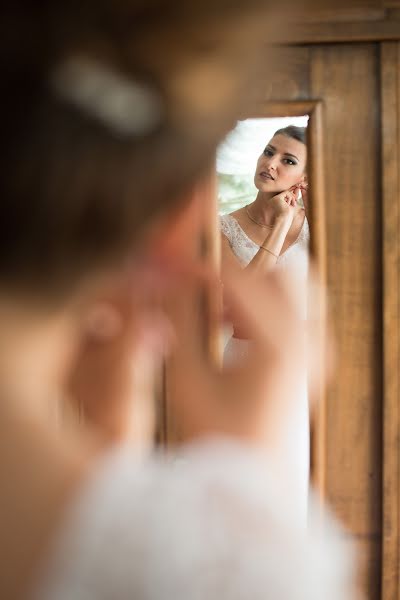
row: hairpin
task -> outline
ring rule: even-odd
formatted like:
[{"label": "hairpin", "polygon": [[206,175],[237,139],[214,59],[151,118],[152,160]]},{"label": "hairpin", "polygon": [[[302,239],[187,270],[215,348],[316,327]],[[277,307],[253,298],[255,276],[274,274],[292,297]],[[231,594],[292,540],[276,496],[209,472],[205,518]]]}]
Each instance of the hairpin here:
[{"label": "hairpin", "polygon": [[147,134],[154,130],[160,122],[162,114],[162,103],[158,94],[145,84],[129,78],[96,60],[80,56],[76,56],[67,59],[56,67],[51,76],[51,83],[58,96],[101,122],[116,133],[123,136],[138,136]]}]

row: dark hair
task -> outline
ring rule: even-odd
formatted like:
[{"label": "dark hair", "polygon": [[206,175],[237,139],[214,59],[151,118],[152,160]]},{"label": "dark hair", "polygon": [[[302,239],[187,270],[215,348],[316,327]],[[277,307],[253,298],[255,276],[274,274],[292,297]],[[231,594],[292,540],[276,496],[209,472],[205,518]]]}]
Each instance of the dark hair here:
[{"label": "dark hair", "polygon": [[306,137],[307,127],[300,127],[293,125],[288,126],[280,129],[275,132],[274,135],[284,135],[288,137],[292,138],[304,144],[307,144]]},{"label": "dark hair", "polygon": [[[91,270],[104,267],[128,253],[148,222],[159,213],[173,208],[202,172],[210,165],[216,144],[234,124],[261,55],[265,36],[265,0],[76,0],[42,0],[38,3],[22,0],[4,0],[0,10],[0,50],[2,113],[0,128],[4,156],[0,181],[0,287],[14,286],[46,294],[52,291],[69,289]],[[151,92],[161,107],[160,118],[148,131],[127,135],[103,122],[101,110],[86,111],[84,97],[80,106],[51,83],[60,65],[67,64],[71,57],[91,61],[126,81],[135,83]]]}]

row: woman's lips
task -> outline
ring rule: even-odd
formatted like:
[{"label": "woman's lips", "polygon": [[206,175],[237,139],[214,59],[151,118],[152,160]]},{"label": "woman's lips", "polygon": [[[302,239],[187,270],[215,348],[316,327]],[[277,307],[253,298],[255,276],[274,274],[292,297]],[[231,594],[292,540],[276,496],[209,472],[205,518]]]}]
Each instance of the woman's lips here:
[{"label": "woman's lips", "polygon": [[259,173],[259,175],[260,177],[266,180],[270,180],[274,181],[274,178],[268,173],[264,171],[263,171]]}]

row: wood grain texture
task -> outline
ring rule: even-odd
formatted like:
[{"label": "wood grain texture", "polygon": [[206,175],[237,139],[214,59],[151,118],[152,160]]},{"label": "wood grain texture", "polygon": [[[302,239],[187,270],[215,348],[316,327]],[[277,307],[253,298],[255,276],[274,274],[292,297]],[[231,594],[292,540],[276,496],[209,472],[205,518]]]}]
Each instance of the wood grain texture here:
[{"label": "wood grain texture", "polygon": [[371,548],[380,544],[381,526],[381,431],[382,422],[381,397],[382,376],[381,372],[380,263],[381,250],[379,192],[380,160],[378,69],[377,48],[373,45],[351,44],[313,48],[311,69],[311,94],[324,99],[324,153],[326,198],[327,270],[331,313],[334,318],[337,349],[336,376],[328,392],[326,411],[327,426],[325,452],[325,493],[336,513],[351,533],[367,547],[371,545],[363,579],[366,598],[379,599],[380,571],[380,552]]},{"label": "wood grain texture", "polygon": [[400,559],[399,537],[400,531],[399,511],[400,493],[400,460],[399,451],[400,429],[400,413],[399,409],[400,393],[400,345],[399,341],[400,321],[400,285],[399,278],[400,256],[400,118],[400,45],[396,43],[385,43],[381,49],[382,158],[383,183],[382,187],[383,237],[383,281],[384,389],[383,406],[384,410],[383,473],[383,549],[382,600],[398,600],[400,596],[399,565]]},{"label": "wood grain texture", "polygon": [[352,2],[339,2],[337,6],[333,7],[331,2],[326,6],[322,3],[322,7],[316,7],[306,12],[303,18],[304,22],[309,23],[313,22],[324,23],[334,23],[376,21],[385,18],[386,12],[381,0],[372,0],[369,2],[364,0],[359,2],[352,0]]},{"label": "wood grain texture", "polygon": [[[317,102],[310,114],[308,129],[308,153],[309,159],[308,175],[310,183],[310,205],[309,216],[311,236],[310,251],[319,285],[318,296],[313,302],[314,310],[319,314],[309,316],[317,320],[313,327],[315,332],[319,339],[320,347],[326,349],[327,321],[327,299],[326,295],[327,277],[327,249],[325,176],[324,153],[323,108],[322,102]],[[326,471],[325,450],[327,442],[327,396],[325,383],[327,370],[327,359],[326,354],[321,360],[320,368],[324,371],[321,375],[320,389],[314,391],[314,396],[310,396],[311,414],[311,458],[311,477],[312,483],[321,500],[325,500],[326,488]],[[314,328],[318,326],[318,333]]]},{"label": "wood grain texture", "polygon": [[[266,98],[270,101],[276,101],[283,100],[286,102],[292,100],[308,99],[309,95],[309,60],[310,62],[309,48],[305,47],[281,47],[277,56],[273,55],[272,60],[277,61],[282,68],[274,68],[270,69],[266,66],[265,75],[259,86],[259,98]],[[266,64],[268,65],[270,50],[266,50]]]},{"label": "wood grain texture", "polygon": [[313,15],[313,22],[303,22],[288,30],[287,37],[281,41],[290,44],[317,44],[357,42],[366,42],[390,40],[400,40],[400,16],[396,10],[400,5],[393,4],[390,10],[376,12],[363,10],[359,12],[327,15],[324,20],[320,21],[317,13]]}]

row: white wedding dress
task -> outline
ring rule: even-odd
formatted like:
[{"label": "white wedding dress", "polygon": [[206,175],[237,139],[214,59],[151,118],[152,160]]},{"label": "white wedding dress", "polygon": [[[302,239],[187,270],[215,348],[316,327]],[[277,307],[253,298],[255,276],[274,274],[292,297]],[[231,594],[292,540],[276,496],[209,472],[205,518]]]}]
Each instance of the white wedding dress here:
[{"label": "white wedding dress", "polygon": [[344,538],[326,513],[323,527],[321,508],[310,511],[308,528],[301,527],[292,508],[292,499],[279,491],[279,480],[263,455],[234,441],[220,439],[182,449],[184,460],[168,461],[162,456],[140,460],[128,449],[120,448],[107,452],[87,479],[65,513],[63,522],[48,549],[48,554],[36,579],[36,588],[29,600],[352,600],[352,590],[353,564],[348,538]]},{"label": "white wedding dress", "polygon": [[[294,408],[291,415],[291,419],[287,421],[286,434],[282,439],[279,452],[292,492],[297,499],[297,507],[305,522],[307,511],[307,503],[309,483],[310,443],[309,412],[306,374],[304,374],[304,381],[299,383],[298,396],[293,404]],[[295,274],[299,281],[299,309],[306,320],[307,311],[306,300],[307,296],[306,287],[309,259],[309,244],[310,236],[308,223],[305,219],[297,241],[277,260],[277,268],[282,269],[290,269]],[[228,238],[232,251],[243,267],[247,266],[259,250],[259,246],[248,237],[235,218],[230,215],[222,215],[220,219],[221,232]],[[248,345],[252,342],[230,336],[224,351],[224,365],[230,365],[239,361],[247,353]]]}]

